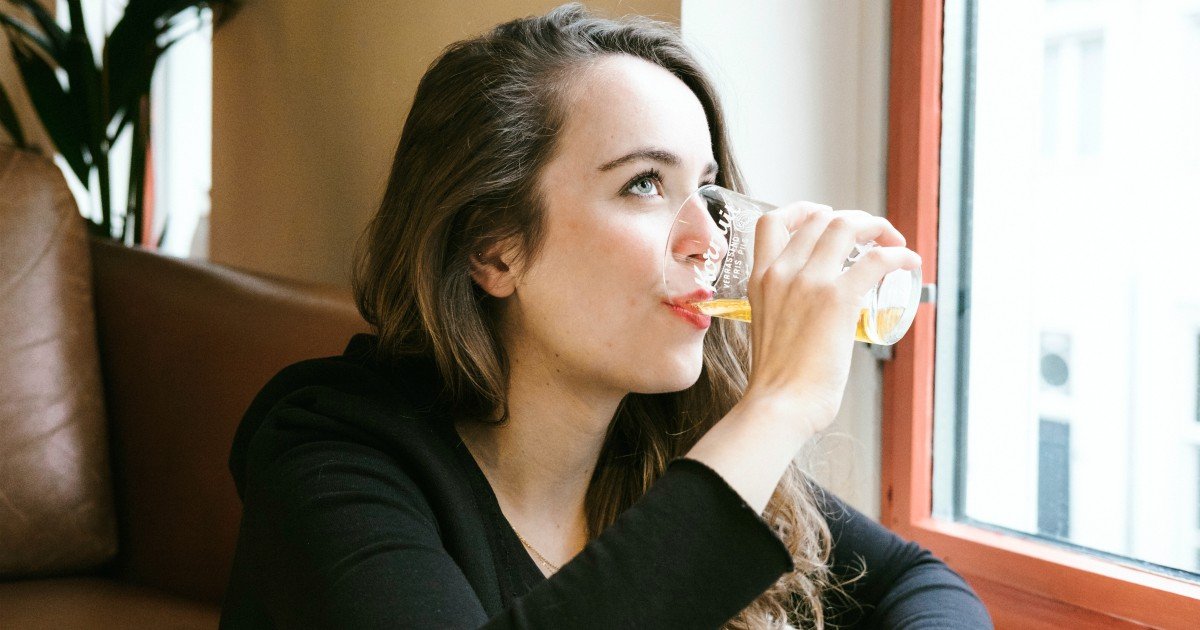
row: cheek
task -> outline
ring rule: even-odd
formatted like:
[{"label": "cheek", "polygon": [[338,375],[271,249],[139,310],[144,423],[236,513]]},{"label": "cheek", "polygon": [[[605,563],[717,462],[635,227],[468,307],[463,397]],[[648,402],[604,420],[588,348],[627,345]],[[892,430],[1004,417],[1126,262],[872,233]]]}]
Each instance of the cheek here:
[{"label": "cheek", "polygon": [[644,220],[631,220],[610,226],[607,238],[611,245],[606,252],[599,253],[610,263],[611,279],[622,298],[619,302],[627,307],[645,306],[650,303],[650,298],[660,294],[662,249],[667,241],[664,235],[661,239],[650,228],[649,222]]},{"label": "cheek", "polygon": [[635,330],[638,322],[644,322],[647,311],[655,308],[664,290],[661,285],[661,260],[667,239],[653,217],[613,212],[599,220],[567,219],[553,227],[555,233],[549,235],[554,249],[545,252],[547,265],[541,269],[543,288],[552,294],[543,296],[547,307],[558,309],[574,322],[572,328],[583,328],[607,338],[608,332],[629,334]]},{"label": "cheek", "polygon": [[654,217],[647,217],[632,224],[628,227],[627,246],[623,252],[628,258],[631,263],[636,263],[641,273],[648,274],[660,283],[667,241],[666,225]]}]

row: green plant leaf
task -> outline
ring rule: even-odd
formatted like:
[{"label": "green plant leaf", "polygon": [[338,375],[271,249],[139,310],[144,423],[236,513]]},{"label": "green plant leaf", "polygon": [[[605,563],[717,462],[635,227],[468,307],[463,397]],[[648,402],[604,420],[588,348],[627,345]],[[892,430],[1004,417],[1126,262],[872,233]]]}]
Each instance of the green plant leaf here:
[{"label": "green plant leaf", "polygon": [[48,43],[52,47],[47,49],[57,61],[59,54],[65,47],[67,38],[66,34],[56,21],[53,15],[37,0],[8,0],[12,3],[22,7],[32,15],[42,30]]},{"label": "green plant leaf", "polygon": [[107,232],[104,226],[90,219],[85,219],[86,226],[90,235],[108,240],[113,240],[113,236]]},{"label": "green plant leaf", "polygon": [[69,0],[71,25],[59,65],[67,74],[70,100],[83,143],[91,157],[92,163],[103,152],[107,151],[107,146],[100,89],[100,74],[86,30],[80,0]]},{"label": "green plant leaf", "polygon": [[[148,91],[153,71],[159,55],[157,39],[161,32],[160,27],[156,22],[157,14],[152,3],[136,0],[130,0],[122,17],[107,38],[104,51],[103,68],[107,96],[106,117],[110,124],[109,133],[114,138],[118,136],[132,115],[141,92]],[[110,125],[116,120],[115,128]]]},{"label": "green plant leaf", "polygon": [[12,104],[2,84],[0,84],[0,122],[15,144],[19,148],[27,148],[27,142],[18,117]]},{"label": "green plant leaf", "polygon": [[171,214],[167,213],[163,218],[163,226],[155,245],[157,250],[161,250],[170,226]]},{"label": "green plant leaf", "polygon": [[106,40],[103,57],[103,81],[106,91],[106,118],[110,137],[117,137],[136,112],[140,95],[149,91],[154,70],[159,58],[179,37],[164,42],[160,40],[177,25],[176,18],[186,10],[235,4],[228,0],[130,0],[121,19],[115,26]]},{"label": "green plant leaf", "polygon": [[42,123],[58,151],[65,159],[85,187],[89,185],[90,162],[85,158],[83,135],[76,117],[70,94],[59,81],[54,69],[47,61],[13,38],[10,44],[28,93]]},{"label": "green plant leaf", "polygon": [[157,47],[146,50],[143,54],[137,55],[128,63],[113,63],[111,57],[105,68],[108,78],[108,106],[109,134],[114,140],[136,114],[137,104],[141,95],[150,92],[154,68],[162,50]]},{"label": "green plant leaf", "polygon": [[16,36],[22,37],[43,49],[48,55],[57,60],[58,56],[58,52],[52,43],[41,34],[36,31],[30,26],[6,13],[0,12],[0,25],[7,27],[7,34],[11,40]]},{"label": "green plant leaf", "polygon": [[145,194],[146,162],[151,122],[150,117],[150,97],[148,93],[139,98],[138,114],[134,119],[131,138],[128,196],[127,198],[125,220],[132,221],[133,229],[132,236],[134,244],[141,244],[143,240],[143,221]]}]

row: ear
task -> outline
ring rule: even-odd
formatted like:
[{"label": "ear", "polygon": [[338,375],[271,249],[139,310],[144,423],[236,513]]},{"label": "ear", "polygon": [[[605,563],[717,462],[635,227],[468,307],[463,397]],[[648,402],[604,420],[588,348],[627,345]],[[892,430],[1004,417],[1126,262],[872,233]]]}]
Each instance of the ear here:
[{"label": "ear", "polygon": [[479,252],[473,252],[470,256],[471,277],[485,291],[490,295],[497,298],[504,298],[510,296],[515,290],[519,271],[513,267],[516,249],[512,246],[497,245],[489,249]]}]

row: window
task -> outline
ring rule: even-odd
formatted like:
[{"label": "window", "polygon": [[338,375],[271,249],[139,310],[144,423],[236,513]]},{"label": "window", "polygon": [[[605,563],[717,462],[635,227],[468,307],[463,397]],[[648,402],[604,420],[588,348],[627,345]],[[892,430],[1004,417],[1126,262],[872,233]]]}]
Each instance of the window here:
[{"label": "window", "polygon": [[1052,159],[1093,155],[1099,153],[1102,137],[1103,86],[1105,41],[1102,33],[1066,34],[1046,36],[1042,64],[1042,152],[1045,157]]},{"label": "window", "polygon": [[[147,222],[143,244],[178,257],[208,258],[207,234],[211,181],[211,75],[212,10],[201,8],[180,12],[167,36],[180,39],[159,58],[151,86],[151,145],[148,158],[148,186],[143,220]],[[101,59],[105,37],[123,16],[128,0],[99,0],[82,4],[84,18],[96,60]],[[125,200],[129,185],[127,167],[130,161],[131,132],[128,128],[117,138],[110,155],[110,163],[120,165],[111,172],[113,200]],[[80,207],[90,216],[95,206],[84,189],[73,185]],[[56,16],[62,26],[69,27],[69,11],[65,0],[56,0]],[[118,213],[117,222],[124,220]]]},{"label": "window", "polygon": [[1200,573],[1200,446],[1193,449],[1195,455],[1196,465],[1196,475],[1192,484],[1192,494],[1196,499],[1198,508],[1195,521],[1193,524],[1194,528],[1193,537],[1195,548],[1196,546],[1195,570]]},{"label": "window", "polygon": [[153,137],[154,181],[153,234],[162,235],[161,251],[171,256],[208,259],[208,227],[211,202],[212,98],[212,10],[202,9],[189,13],[194,19],[180,19],[185,35],[163,55],[156,70],[152,92],[152,127],[156,132]]},{"label": "window", "polygon": [[926,305],[884,372],[884,524],[929,547],[973,583],[1002,627],[1108,627],[1121,619],[1158,627],[1187,627],[1200,616],[1200,425],[1196,412],[1200,316],[1200,284],[1189,280],[1195,265],[1175,236],[1200,231],[1200,116],[1197,2],[1137,2],[1126,0],[1003,3],[923,0],[893,2],[889,122],[888,215],[926,260],[925,283],[937,283],[937,306]]}]

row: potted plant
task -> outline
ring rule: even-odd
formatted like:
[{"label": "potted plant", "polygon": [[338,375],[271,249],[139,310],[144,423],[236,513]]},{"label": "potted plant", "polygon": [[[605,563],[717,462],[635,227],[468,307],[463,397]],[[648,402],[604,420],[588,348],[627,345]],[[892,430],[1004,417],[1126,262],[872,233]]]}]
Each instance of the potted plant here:
[{"label": "potted plant", "polygon": [[[64,29],[38,0],[0,0],[0,26],[9,38],[11,53],[41,124],[72,173],[99,206],[100,221],[87,220],[92,235],[131,244],[143,242],[142,226],[147,152],[150,136],[150,93],[152,74],[161,55],[199,23],[201,9],[212,8],[215,25],[228,18],[238,0],[129,0],[120,20],[105,37],[101,58],[97,63],[84,23],[81,0],[68,0],[69,25]],[[131,133],[132,147],[128,173],[129,195],[120,204],[123,208],[121,224],[118,228],[112,199],[110,150],[122,133]],[[14,87],[0,85],[0,123],[17,147],[27,147],[23,130],[8,95]]]}]

